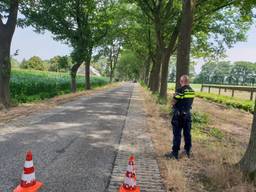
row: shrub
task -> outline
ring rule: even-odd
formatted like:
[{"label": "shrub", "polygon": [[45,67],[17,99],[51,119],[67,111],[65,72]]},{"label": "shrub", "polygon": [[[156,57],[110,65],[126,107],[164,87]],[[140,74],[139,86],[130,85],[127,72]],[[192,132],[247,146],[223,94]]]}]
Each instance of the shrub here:
[{"label": "shrub", "polygon": [[227,105],[227,106],[236,108],[245,110],[246,111],[253,113],[254,109],[254,102],[249,100],[245,100],[237,98],[233,98],[233,97],[219,95],[211,93],[197,92],[196,95],[198,97],[211,101],[218,103]]}]

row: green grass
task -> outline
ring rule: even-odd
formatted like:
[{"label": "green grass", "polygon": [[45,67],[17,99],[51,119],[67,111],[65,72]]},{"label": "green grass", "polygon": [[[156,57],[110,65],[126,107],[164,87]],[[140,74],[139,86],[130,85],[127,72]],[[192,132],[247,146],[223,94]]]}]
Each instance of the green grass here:
[{"label": "green grass", "polygon": [[239,98],[235,98],[227,96],[220,95],[212,93],[198,92],[196,92],[196,96],[207,100],[222,104],[226,105],[226,106],[240,109],[253,113],[254,109],[254,101],[241,99]]},{"label": "green grass", "polygon": [[197,112],[197,111],[192,113],[192,134],[194,139],[201,141],[206,141],[210,138],[214,138],[218,140],[222,140],[224,138],[224,134],[220,129],[213,127],[209,127],[208,123],[209,119],[207,115],[205,113]]},{"label": "green grass", "polygon": [[[200,91],[201,87],[201,84],[191,84],[191,87],[196,91]],[[174,90],[175,88],[175,83],[168,83],[168,89]]]},{"label": "green grass", "polygon": [[[43,71],[27,70],[13,69],[11,75],[11,84],[10,84],[12,103],[25,103],[38,100],[42,100],[48,98],[67,93],[70,93],[70,77],[69,73],[41,72]],[[92,88],[104,85],[108,83],[109,79],[104,77],[91,77],[91,84]],[[77,88],[79,91],[84,89],[84,76],[77,75]]]}]

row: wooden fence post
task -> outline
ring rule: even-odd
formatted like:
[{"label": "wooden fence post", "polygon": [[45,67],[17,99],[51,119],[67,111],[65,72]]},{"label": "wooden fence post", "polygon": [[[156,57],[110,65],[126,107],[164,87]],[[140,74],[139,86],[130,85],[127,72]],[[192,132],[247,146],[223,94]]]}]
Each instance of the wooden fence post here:
[{"label": "wooden fence post", "polygon": [[232,97],[234,97],[234,89],[232,89]]},{"label": "wooden fence post", "polygon": [[219,86],[219,96],[221,93],[221,88]]},{"label": "wooden fence post", "polygon": [[203,92],[203,83],[201,86],[201,90],[199,91]]},{"label": "wooden fence post", "polygon": [[210,93],[210,91],[211,87],[209,85],[208,89],[208,93]]},{"label": "wooden fence post", "polygon": [[251,93],[250,100],[253,100],[254,91],[252,89]]}]

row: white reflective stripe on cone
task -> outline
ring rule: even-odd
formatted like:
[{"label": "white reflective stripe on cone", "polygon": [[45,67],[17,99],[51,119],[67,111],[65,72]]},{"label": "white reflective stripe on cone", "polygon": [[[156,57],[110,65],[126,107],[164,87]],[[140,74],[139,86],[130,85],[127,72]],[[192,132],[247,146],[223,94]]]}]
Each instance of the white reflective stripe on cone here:
[{"label": "white reflective stripe on cone", "polygon": [[130,178],[126,177],[125,176],[124,184],[130,185],[129,184],[129,180],[128,179]]},{"label": "white reflective stripe on cone", "polygon": [[29,183],[35,180],[35,171],[34,173],[28,174],[22,174],[22,176],[21,180],[25,181],[25,182]]},{"label": "white reflective stripe on cone", "polygon": [[129,187],[132,187],[132,182],[133,184],[132,178],[129,178]]},{"label": "white reflective stripe on cone", "polygon": [[130,186],[135,187],[136,187],[136,181],[133,177],[132,181],[132,185]]},{"label": "white reflective stripe on cone", "polygon": [[128,165],[127,168],[128,173],[129,172],[133,172],[134,170],[132,165]]},{"label": "white reflective stripe on cone", "polygon": [[29,161],[25,161],[24,168],[29,168],[33,167],[33,160]]},{"label": "white reflective stripe on cone", "polygon": [[132,183],[132,182],[131,178],[126,177],[124,183],[130,187],[131,187]]}]

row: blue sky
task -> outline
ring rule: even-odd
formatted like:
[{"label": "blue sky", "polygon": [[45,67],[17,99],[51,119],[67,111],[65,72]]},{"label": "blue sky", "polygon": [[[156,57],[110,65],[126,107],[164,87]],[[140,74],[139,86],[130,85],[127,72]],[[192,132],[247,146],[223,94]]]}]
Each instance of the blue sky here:
[{"label": "blue sky", "polygon": [[33,56],[38,56],[42,58],[43,59],[48,59],[57,55],[68,55],[71,53],[72,49],[67,45],[59,41],[53,40],[52,35],[50,32],[46,32],[42,34],[35,33],[31,27],[29,27],[24,29],[20,28],[16,28],[13,39],[12,43],[11,54],[15,53],[15,50],[19,49],[19,55],[14,58],[19,59],[17,60],[21,61],[25,58],[26,59],[28,59]]},{"label": "blue sky", "polygon": [[[69,46],[61,42],[53,40],[51,32],[47,32],[42,34],[35,33],[31,27],[23,29],[17,28],[14,35],[12,43],[12,49],[11,53],[14,54],[15,50],[19,49],[19,55],[14,58],[18,59],[20,62],[23,58],[27,59],[35,55],[40,57],[43,59],[48,59],[54,56],[59,55],[69,55],[72,50]],[[235,46],[227,51],[227,56],[226,60],[235,61],[240,61],[240,60],[256,62],[256,28],[254,25],[248,33],[248,37],[247,42],[240,42],[234,45]],[[199,72],[202,64],[202,60],[196,68],[196,72]]]}]

